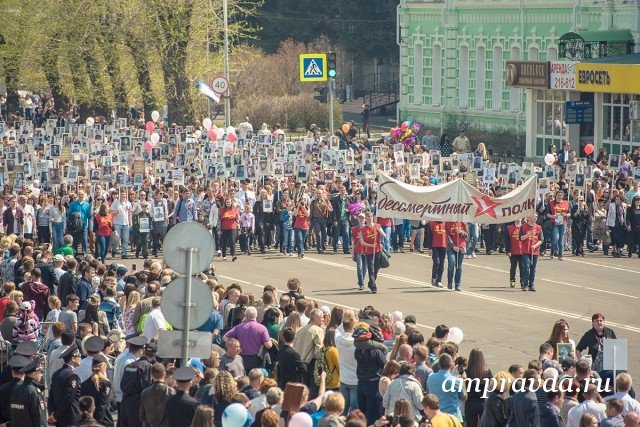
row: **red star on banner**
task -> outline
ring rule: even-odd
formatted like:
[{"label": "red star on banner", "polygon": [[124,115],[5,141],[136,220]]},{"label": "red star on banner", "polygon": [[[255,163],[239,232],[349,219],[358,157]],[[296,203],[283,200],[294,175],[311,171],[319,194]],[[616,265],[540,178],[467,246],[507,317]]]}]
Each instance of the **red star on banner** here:
[{"label": "red star on banner", "polygon": [[486,214],[494,218],[496,218],[495,208],[500,205],[500,203],[493,201],[490,196],[484,195],[481,197],[473,196],[471,197],[476,205],[477,209],[476,210],[475,217],[482,216],[480,215]]}]

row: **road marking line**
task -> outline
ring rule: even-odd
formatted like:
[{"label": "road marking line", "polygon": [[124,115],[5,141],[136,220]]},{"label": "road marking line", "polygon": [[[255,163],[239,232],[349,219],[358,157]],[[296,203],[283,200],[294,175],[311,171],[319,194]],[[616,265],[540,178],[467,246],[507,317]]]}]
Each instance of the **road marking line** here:
[{"label": "road marking line", "polygon": [[[535,305],[531,304],[514,301],[493,296],[488,296],[465,290],[459,294],[481,299],[496,302],[540,312],[557,314],[561,316],[584,321],[591,323],[591,317]],[[407,278],[401,276],[397,276],[379,272],[379,276],[388,278],[405,283],[412,283],[424,287],[433,288],[430,284]],[[339,267],[344,269],[355,270],[354,267],[310,257],[306,257],[302,260],[307,260],[312,262]],[[633,332],[640,333],[640,327],[636,327],[628,325],[612,322],[608,320],[607,324],[615,327]]]},{"label": "road marking line", "polygon": [[[346,305],[341,303],[337,303],[327,300],[315,298],[312,299],[315,301],[321,302],[341,307],[352,310],[357,314],[362,308],[357,308]],[[224,275],[218,275],[218,277],[224,278],[235,282],[239,282],[245,284],[257,287],[263,290],[264,286],[248,282],[244,280]],[[417,326],[428,329],[435,330],[435,327],[427,325],[416,323]],[[342,265],[343,268],[347,266]]]},{"label": "road marking line", "polygon": [[589,265],[612,269],[625,272],[632,273],[640,274],[640,271],[633,270],[619,266],[607,265],[599,264],[575,259],[567,258],[563,258],[564,261],[568,261],[576,263],[584,264]]},{"label": "road marking line", "polygon": [[[606,290],[573,284],[566,282],[559,281],[551,279],[536,277],[537,280],[577,288],[603,293],[611,294],[634,299],[640,299],[640,296],[631,295],[613,291]],[[493,267],[474,264],[468,262],[463,264],[464,265],[493,271],[502,273],[509,274],[509,271]],[[420,254],[414,254],[414,255],[427,258],[432,258],[428,255]]]}]

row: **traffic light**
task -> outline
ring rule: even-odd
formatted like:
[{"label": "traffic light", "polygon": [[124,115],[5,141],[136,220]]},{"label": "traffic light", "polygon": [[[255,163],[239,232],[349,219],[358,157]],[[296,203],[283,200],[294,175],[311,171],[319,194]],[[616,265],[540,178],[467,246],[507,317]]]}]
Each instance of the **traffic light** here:
[{"label": "traffic light", "polygon": [[319,93],[313,97],[317,100],[321,103],[326,103],[327,101],[327,87],[325,86],[319,86],[314,88],[314,91]]},{"label": "traffic light", "polygon": [[337,71],[337,54],[334,52],[328,52],[327,55],[327,64],[328,76],[333,79],[336,77]]}]

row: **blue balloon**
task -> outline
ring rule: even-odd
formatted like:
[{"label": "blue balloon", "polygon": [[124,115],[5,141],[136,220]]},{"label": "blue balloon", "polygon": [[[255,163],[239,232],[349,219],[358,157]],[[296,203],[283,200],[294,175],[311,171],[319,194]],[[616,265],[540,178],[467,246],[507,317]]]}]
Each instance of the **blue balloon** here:
[{"label": "blue balloon", "polygon": [[240,427],[244,426],[247,420],[248,416],[248,412],[246,407],[239,403],[235,403],[228,406],[225,410],[222,416],[222,423],[223,427]]}]

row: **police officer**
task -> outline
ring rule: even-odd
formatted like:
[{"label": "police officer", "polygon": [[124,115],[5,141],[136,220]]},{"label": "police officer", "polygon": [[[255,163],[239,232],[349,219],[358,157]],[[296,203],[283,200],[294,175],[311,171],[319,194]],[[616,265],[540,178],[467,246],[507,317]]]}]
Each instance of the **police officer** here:
[{"label": "police officer", "polygon": [[195,414],[196,409],[199,404],[197,400],[189,396],[189,390],[192,384],[192,380],[195,374],[193,368],[185,366],[177,369],[174,373],[174,378],[176,381],[176,394],[167,398],[165,406],[165,420],[167,420],[169,427],[179,427],[191,424]]},{"label": "police officer", "polygon": [[24,381],[15,386],[11,394],[10,401],[11,410],[10,423],[10,427],[38,427],[47,425],[47,418],[43,393],[44,389],[44,385],[42,381],[43,374],[41,368],[41,361],[39,357],[37,357],[19,371],[25,374]]},{"label": "police officer", "polygon": [[151,369],[154,362],[155,364],[155,354],[158,346],[154,343],[149,343],[144,346],[144,352],[142,357],[128,365],[125,369],[121,382],[121,389],[123,393],[123,398],[120,406],[119,419],[119,427],[142,427],[139,414],[141,392],[146,388],[152,385],[151,374]]},{"label": "police officer", "polygon": [[[93,416],[97,422],[106,427],[113,427],[114,423],[110,411],[110,401],[111,383],[106,376],[106,372],[108,364],[107,358],[103,354],[98,354],[92,357],[92,375],[81,384],[81,396],[91,396],[94,401],[95,408]],[[86,344],[87,351],[89,346]]]},{"label": "police officer", "polygon": [[90,336],[85,340],[84,346],[87,356],[80,363],[76,371],[80,379],[81,383],[86,381],[93,373],[92,366],[92,361],[95,356],[101,353],[104,349],[105,345],[105,341],[101,338],[97,336]]},{"label": "police officer", "polygon": [[81,359],[81,354],[77,344],[73,343],[59,356],[64,360],[65,364],[52,375],[51,388],[48,400],[48,407],[50,415],[50,420],[54,422],[57,427],[64,427],[77,424],[81,419],[81,413],[79,408],[80,390],[80,379],[74,369],[79,366]]},{"label": "police officer", "polygon": [[[35,342],[29,341],[24,341],[17,346],[12,355],[21,355],[25,357],[30,361],[32,360],[37,352],[37,346]],[[12,381],[12,370],[8,369],[11,365],[3,365],[1,369],[0,378],[0,386],[8,383]]]},{"label": "police officer", "polygon": [[29,359],[22,355],[15,355],[9,360],[8,365],[11,369],[7,369],[12,376],[10,381],[0,387],[0,424],[7,423],[10,419],[11,410],[10,405],[10,397],[13,390],[18,384],[21,384],[24,379],[24,373],[21,372],[21,369],[31,363]]}]

